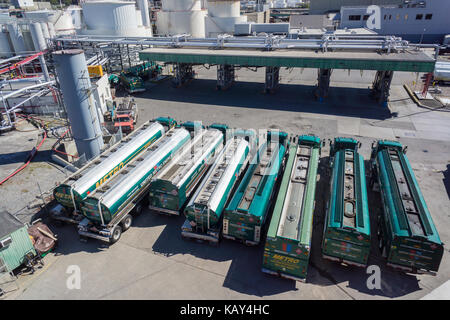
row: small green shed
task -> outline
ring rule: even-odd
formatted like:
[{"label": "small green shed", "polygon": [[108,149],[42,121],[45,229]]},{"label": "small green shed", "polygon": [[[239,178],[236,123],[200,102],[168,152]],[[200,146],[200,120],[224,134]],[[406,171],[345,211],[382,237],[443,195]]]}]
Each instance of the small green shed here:
[{"label": "small green shed", "polygon": [[0,268],[2,270],[5,265],[8,271],[12,271],[25,262],[26,255],[30,253],[37,255],[28,233],[26,225],[21,222],[15,217],[7,211],[0,211]]}]

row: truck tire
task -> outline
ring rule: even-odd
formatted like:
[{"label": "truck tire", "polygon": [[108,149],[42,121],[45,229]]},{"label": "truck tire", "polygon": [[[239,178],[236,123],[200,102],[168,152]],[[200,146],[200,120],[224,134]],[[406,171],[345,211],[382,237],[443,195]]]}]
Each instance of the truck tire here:
[{"label": "truck tire", "polygon": [[124,232],[130,228],[132,224],[133,219],[131,215],[129,214],[127,214],[121,222],[122,231]]},{"label": "truck tire", "polygon": [[138,205],[137,203],[134,209],[134,214],[137,216],[141,214],[143,210],[143,205],[142,203],[138,203]]},{"label": "truck tire", "polygon": [[113,229],[112,234],[112,235],[109,241],[111,245],[115,243],[120,239],[122,232],[122,227],[118,225]]}]

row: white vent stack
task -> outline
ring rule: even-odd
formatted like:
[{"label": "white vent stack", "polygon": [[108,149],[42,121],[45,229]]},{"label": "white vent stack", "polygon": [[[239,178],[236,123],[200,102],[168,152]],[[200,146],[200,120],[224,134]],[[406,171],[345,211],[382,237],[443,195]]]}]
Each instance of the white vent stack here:
[{"label": "white vent stack", "polygon": [[[30,24],[30,30],[34,46],[35,52],[39,52],[43,51],[47,49],[47,44],[42,32],[41,24],[37,22]],[[48,71],[44,57],[44,55],[40,55],[39,58],[43,75],[44,75],[45,81],[50,81],[50,77]]]},{"label": "white vent stack", "polygon": [[52,27],[55,33],[55,34],[62,35],[75,34],[75,28],[73,23],[71,14],[69,11],[53,10],[39,10],[37,11],[24,11],[24,17],[31,20],[35,22],[45,23],[46,27],[42,26],[42,30],[45,38],[47,38],[47,30],[51,38],[52,34]]},{"label": "white vent stack", "polygon": [[45,40],[51,39],[50,38],[50,34],[48,26],[46,22],[40,22],[41,27],[43,36]]},{"label": "white vent stack", "polygon": [[205,22],[206,10],[202,9],[201,0],[162,0],[162,10],[157,13],[157,18],[156,25],[159,35],[189,34],[193,37],[200,38],[205,38]]},{"label": "white vent stack", "polygon": [[146,27],[151,27],[149,12],[148,0],[137,0],[138,6],[141,13],[142,19],[142,25]]},{"label": "white vent stack", "polygon": [[8,37],[8,33],[3,27],[0,31],[0,58],[8,58],[12,56],[13,56],[13,52],[14,50],[11,46]]},{"label": "white vent stack", "polygon": [[247,16],[240,16],[240,0],[208,0],[207,4],[208,10],[208,15],[205,22],[206,32],[206,37],[215,37],[220,34],[234,34],[234,25],[238,23],[243,23],[247,22]]},{"label": "white vent stack", "polygon": [[140,19],[142,13],[136,10],[135,2],[129,1],[87,1],[82,4],[84,21],[86,28],[80,32],[84,34],[95,35],[126,36],[152,36],[151,28],[142,25],[142,24],[146,18]]},{"label": "white vent stack", "polygon": [[26,48],[22,32],[18,24],[12,23],[14,24],[8,24],[7,27],[13,49],[16,55],[20,55],[26,51]]}]

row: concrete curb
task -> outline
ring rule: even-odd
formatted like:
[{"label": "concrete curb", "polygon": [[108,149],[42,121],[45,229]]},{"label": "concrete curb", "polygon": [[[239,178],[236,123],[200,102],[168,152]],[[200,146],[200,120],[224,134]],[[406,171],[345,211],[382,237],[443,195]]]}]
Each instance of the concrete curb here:
[{"label": "concrete curb", "polygon": [[439,111],[448,111],[446,110],[442,110],[440,109],[445,108],[445,106],[441,104],[441,107],[437,108],[432,108],[425,105],[421,103],[414,93],[412,91],[407,84],[402,85],[407,92],[411,99],[415,102],[417,106],[430,110]]}]

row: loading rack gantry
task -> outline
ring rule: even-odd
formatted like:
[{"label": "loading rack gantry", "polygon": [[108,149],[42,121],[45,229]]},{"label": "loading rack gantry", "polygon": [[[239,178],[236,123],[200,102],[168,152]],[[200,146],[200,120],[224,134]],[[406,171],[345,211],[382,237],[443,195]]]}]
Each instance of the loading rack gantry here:
[{"label": "loading rack gantry", "polygon": [[227,87],[233,83],[235,67],[266,67],[266,91],[272,91],[278,83],[279,68],[318,68],[318,82],[316,94],[320,100],[327,96],[332,69],[363,70],[377,70],[372,92],[375,99],[384,104],[388,101],[390,84],[395,71],[406,72],[433,72],[436,59],[421,50],[421,46],[413,44],[394,36],[371,36],[326,34],[320,38],[312,39],[290,39],[283,37],[270,35],[263,37],[243,37],[221,36],[214,38],[194,38],[184,35],[169,37],[117,37],[77,36],[59,37],[52,40],[57,48],[90,47],[100,50],[106,50],[112,46],[124,47],[134,55],[139,51],[139,59],[146,61],[156,61],[174,65],[176,85],[180,85],[193,77],[192,65],[218,65],[218,88]]}]

